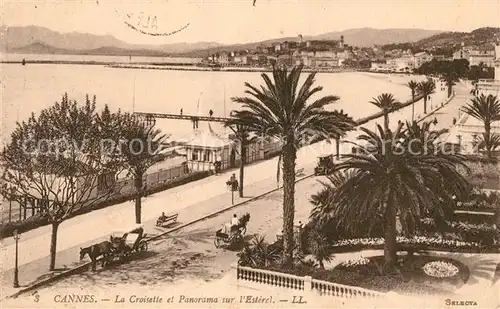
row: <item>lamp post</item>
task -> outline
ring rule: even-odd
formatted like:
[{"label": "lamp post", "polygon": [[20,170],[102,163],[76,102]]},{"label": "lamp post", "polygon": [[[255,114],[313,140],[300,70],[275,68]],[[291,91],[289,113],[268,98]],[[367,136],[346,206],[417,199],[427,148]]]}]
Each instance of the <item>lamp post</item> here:
[{"label": "lamp post", "polygon": [[18,271],[18,241],[20,237],[18,233],[17,229],[13,231],[13,237],[15,240],[15,259],[14,278],[13,287],[15,288],[19,288]]}]

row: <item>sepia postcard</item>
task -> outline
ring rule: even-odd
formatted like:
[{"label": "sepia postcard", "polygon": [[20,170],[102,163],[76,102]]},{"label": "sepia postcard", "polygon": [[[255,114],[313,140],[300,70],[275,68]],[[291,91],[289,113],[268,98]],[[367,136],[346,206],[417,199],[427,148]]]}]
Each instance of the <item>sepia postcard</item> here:
[{"label": "sepia postcard", "polygon": [[0,308],[500,308],[500,2],[496,0],[229,0],[22,0],[1,0],[1,23],[0,276]]}]

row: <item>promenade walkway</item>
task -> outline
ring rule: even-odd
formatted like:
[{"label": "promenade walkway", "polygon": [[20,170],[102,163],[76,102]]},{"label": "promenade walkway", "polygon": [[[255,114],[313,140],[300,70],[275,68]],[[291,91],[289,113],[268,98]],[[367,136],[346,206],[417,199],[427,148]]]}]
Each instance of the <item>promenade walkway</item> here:
[{"label": "promenade walkway", "polygon": [[[231,174],[238,171],[233,169],[218,176],[211,177],[158,193],[144,199],[142,213],[143,220],[146,224],[146,233],[158,233],[153,223],[161,212],[179,212],[179,221],[185,222],[230,205],[231,197],[225,183]],[[134,206],[131,201],[78,216],[64,222],[59,227],[56,262],[57,268],[67,267],[78,260],[77,252],[79,247],[92,243],[100,239],[106,239],[112,231],[117,230],[134,223]],[[50,226],[46,226],[23,233],[19,245],[20,282],[24,284],[45,273],[48,268],[48,259],[50,240]],[[276,187],[275,177],[277,164],[277,157],[247,166],[245,170],[245,182],[246,194],[250,196],[268,191]],[[312,172],[318,154],[329,153],[334,153],[335,149],[334,143],[322,142],[299,149],[297,158],[298,168],[304,168],[306,172]],[[2,240],[0,251],[0,259],[2,263],[2,286],[9,286],[12,275],[12,269],[14,265],[14,246],[12,238]],[[411,119],[412,108],[409,106],[396,113],[402,120]],[[363,125],[371,130],[376,123],[382,124],[383,120],[377,119]],[[342,153],[350,152],[352,145],[342,144],[341,149]],[[355,131],[348,133],[347,140],[354,140],[359,133]],[[442,99],[443,93],[439,92],[434,95],[433,101],[437,102]],[[397,126],[397,120],[391,119],[391,127]],[[416,111],[424,104],[420,101],[415,106]],[[235,202],[242,201],[237,196]],[[5,288],[1,294],[7,293]]]}]

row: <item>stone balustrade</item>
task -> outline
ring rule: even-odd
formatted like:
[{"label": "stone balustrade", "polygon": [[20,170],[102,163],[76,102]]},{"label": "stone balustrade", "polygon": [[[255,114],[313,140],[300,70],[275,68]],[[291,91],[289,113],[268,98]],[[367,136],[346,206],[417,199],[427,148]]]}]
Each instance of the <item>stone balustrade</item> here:
[{"label": "stone balustrade", "polygon": [[321,295],[331,296],[343,298],[376,298],[385,297],[386,294],[357,287],[349,286],[315,279],[309,276],[299,276],[283,273],[241,266],[237,266],[237,277],[238,281],[244,281],[292,289],[307,292],[316,292]]}]

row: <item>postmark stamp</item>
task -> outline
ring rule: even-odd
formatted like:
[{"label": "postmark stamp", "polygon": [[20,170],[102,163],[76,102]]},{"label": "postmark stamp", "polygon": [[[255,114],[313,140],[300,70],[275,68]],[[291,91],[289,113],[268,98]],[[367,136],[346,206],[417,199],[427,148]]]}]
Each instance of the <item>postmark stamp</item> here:
[{"label": "postmark stamp", "polygon": [[[177,33],[182,31],[190,26],[190,22],[188,22],[179,26],[174,26],[170,28],[166,28],[162,29],[161,24],[159,27],[159,18],[157,15],[145,13],[144,11],[134,12],[129,12],[124,14],[117,9],[115,9],[115,13],[122,18],[125,24],[130,28],[143,34],[153,36],[169,36]],[[167,29],[171,30],[163,31]]]},{"label": "postmark stamp", "polygon": [[142,34],[155,37],[170,36],[178,33],[188,28],[196,17],[197,12],[199,9],[199,4],[187,1],[168,0],[145,2],[120,2],[104,1],[102,0],[97,2],[97,5],[109,5],[111,9],[127,27]]}]

